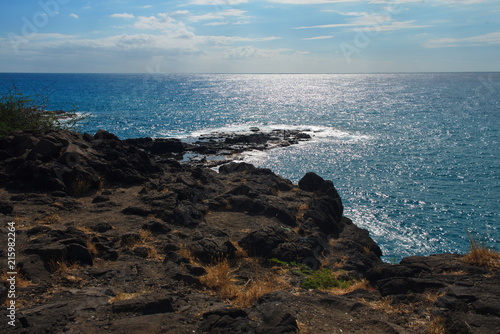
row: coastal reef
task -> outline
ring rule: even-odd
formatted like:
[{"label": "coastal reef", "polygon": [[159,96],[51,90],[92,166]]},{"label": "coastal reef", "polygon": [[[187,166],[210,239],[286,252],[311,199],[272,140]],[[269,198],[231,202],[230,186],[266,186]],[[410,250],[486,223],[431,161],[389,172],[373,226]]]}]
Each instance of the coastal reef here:
[{"label": "coastal reef", "polygon": [[[8,268],[12,257],[6,246],[0,249],[0,300],[2,304],[0,333],[208,333],[212,334],[365,333],[500,333],[500,260],[497,253],[487,251],[481,262],[468,255],[442,254],[404,258],[398,265],[381,261],[382,251],[367,231],[345,216],[342,201],[333,183],[312,172],[306,173],[296,185],[269,170],[231,161],[231,155],[251,149],[267,149],[294,144],[309,139],[307,134],[287,130],[266,134],[256,130],[247,135],[224,135],[208,136],[188,143],[173,139],[142,138],[123,140],[101,129],[94,135],[63,130],[48,132],[16,132],[0,138],[0,244],[4,245],[15,229],[15,268]],[[226,157],[215,164],[205,159],[209,155]],[[185,153],[202,158],[184,159]]]}]

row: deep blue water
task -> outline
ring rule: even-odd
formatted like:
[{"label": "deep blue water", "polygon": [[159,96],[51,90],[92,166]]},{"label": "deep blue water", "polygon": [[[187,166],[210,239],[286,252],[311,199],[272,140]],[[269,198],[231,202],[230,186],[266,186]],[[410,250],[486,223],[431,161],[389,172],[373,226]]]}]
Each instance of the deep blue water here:
[{"label": "deep blue water", "polygon": [[90,117],[81,125],[81,130],[93,133],[101,127],[123,138],[144,136],[161,137],[167,136],[186,137],[218,130],[248,131],[251,126],[263,128],[297,128],[310,130],[314,140],[286,148],[249,154],[244,159],[259,166],[270,168],[278,174],[297,182],[306,172],[313,171],[334,182],[344,202],[346,215],[358,225],[369,230],[372,236],[381,246],[388,262],[409,255],[448,252],[465,253],[468,249],[468,231],[491,247],[500,250],[500,152],[500,73],[427,73],[421,74],[264,75],[212,74],[201,75],[93,74],[0,74],[0,90],[4,90],[14,83],[26,93],[50,93],[48,109],[70,109],[75,106]]}]

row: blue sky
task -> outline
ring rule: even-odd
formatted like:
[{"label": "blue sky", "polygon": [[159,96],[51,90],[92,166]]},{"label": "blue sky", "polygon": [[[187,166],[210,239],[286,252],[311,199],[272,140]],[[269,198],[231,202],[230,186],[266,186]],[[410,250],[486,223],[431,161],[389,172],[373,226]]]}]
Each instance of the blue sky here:
[{"label": "blue sky", "polygon": [[54,0],[0,2],[0,72],[77,72],[188,73],[337,73],[455,71],[500,71],[500,2],[495,0],[207,0],[139,1],[119,0],[105,1]]}]

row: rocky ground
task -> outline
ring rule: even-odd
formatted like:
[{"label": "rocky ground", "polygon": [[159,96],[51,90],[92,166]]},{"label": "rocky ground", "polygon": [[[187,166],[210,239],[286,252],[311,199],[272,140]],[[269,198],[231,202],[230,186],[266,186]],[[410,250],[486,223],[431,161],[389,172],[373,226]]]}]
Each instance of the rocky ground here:
[{"label": "rocky ground", "polygon": [[[222,165],[218,172],[203,166],[203,158],[184,163],[170,157],[188,152],[218,155],[227,155],[251,148],[265,149],[294,143],[307,138],[299,133],[254,134],[224,139],[207,138],[188,144],[173,140],[154,140],[146,138],[122,141],[103,130],[94,135],[59,131],[50,133],[17,133],[0,139],[0,220],[2,224],[0,258],[0,299],[3,305],[0,326],[1,333],[347,333],[500,333],[500,272],[498,255],[487,252],[480,260],[456,254],[408,257],[397,264],[382,263],[380,249],[367,233],[343,215],[343,204],[333,184],[312,173],[307,173],[297,185],[270,172],[241,162]],[[8,270],[8,226],[16,226],[15,326],[9,325],[10,285]]]}]

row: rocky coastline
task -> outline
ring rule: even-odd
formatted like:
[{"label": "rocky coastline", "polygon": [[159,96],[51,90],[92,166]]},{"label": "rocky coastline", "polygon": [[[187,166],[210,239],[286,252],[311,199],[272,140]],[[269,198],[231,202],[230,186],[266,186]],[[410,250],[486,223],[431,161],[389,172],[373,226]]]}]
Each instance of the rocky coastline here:
[{"label": "rocky coastline", "polygon": [[[277,333],[500,333],[500,271],[497,257],[487,265],[470,264],[462,254],[442,254],[404,258],[399,264],[383,263],[381,250],[365,230],[343,215],[343,203],[332,183],[309,171],[296,185],[274,173],[249,164],[232,162],[234,155],[252,149],[262,150],[295,144],[311,137],[300,131],[278,131],[265,133],[255,130],[247,135],[215,134],[187,142],[174,139],[143,138],[123,140],[101,129],[94,135],[61,130],[46,133],[20,132],[0,138],[0,217],[3,225],[0,234],[0,300],[2,304],[0,333]],[[15,236],[15,260],[8,247],[13,232]],[[220,165],[217,173],[210,167]]]}]

